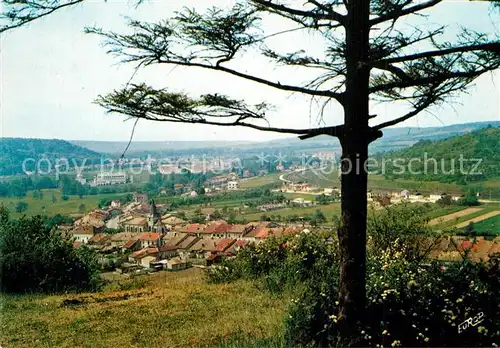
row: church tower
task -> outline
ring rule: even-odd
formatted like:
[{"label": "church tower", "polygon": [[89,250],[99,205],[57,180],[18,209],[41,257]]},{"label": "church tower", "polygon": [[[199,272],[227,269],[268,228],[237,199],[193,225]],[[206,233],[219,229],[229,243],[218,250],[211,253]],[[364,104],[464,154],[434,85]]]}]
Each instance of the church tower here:
[{"label": "church tower", "polygon": [[155,227],[160,220],[161,220],[161,216],[159,214],[157,210],[156,204],[155,204],[154,200],[151,200],[150,207],[150,212],[147,217],[149,229],[151,232],[155,231]]}]

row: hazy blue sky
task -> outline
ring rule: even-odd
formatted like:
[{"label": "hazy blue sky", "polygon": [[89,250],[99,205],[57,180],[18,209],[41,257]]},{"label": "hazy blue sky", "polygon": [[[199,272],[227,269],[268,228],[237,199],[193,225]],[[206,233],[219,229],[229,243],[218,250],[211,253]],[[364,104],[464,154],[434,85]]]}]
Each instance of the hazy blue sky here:
[{"label": "hazy blue sky", "polygon": [[[125,1],[99,1],[95,0],[73,8],[64,10],[21,29],[7,33],[1,39],[1,137],[30,137],[90,140],[126,140],[130,135],[133,121],[123,122],[124,117],[116,114],[105,114],[103,109],[92,103],[96,96],[122,86],[132,75],[132,66],[116,65],[116,59],[106,54],[99,37],[83,34],[83,27],[91,25],[125,32],[124,16],[151,21],[170,16],[183,6],[231,5],[232,1],[156,0],[145,4],[135,10],[132,4]],[[298,127],[318,126],[317,109],[313,107],[310,113],[310,99],[297,95],[291,95],[231,77],[198,70],[161,66],[142,71],[135,77],[134,82],[144,81],[155,86],[196,94],[211,92],[224,93],[256,103],[266,100],[278,106],[270,117],[271,124]],[[500,119],[500,73],[480,78],[468,95],[462,95],[458,104],[432,109],[433,115],[425,113],[403,124],[407,126],[428,126]],[[221,128],[151,122],[142,120],[138,123],[135,140],[262,140],[280,137],[280,135],[249,130],[242,128]],[[458,24],[489,33],[499,32],[500,26],[495,28],[486,4],[480,2],[450,1],[430,11],[429,24],[451,24],[450,34]],[[302,82],[313,76],[297,70],[278,69],[250,55],[233,66],[282,82]],[[280,42],[274,41],[272,47],[283,48],[292,41],[299,45],[287,49],[293,51],[302,47],[311,52],[322,48],[313,37],[298,35]],[[377,123],[401,114],[406,109],[399,105],[387,103],[384,107],[374,105],[372,112],[378,114]],[[332,106],[323,120],[329,124],[341,124],[343,117],[339,106]],[[291,27],[286,22],[268,23],[266,28],[272,30]]]}]

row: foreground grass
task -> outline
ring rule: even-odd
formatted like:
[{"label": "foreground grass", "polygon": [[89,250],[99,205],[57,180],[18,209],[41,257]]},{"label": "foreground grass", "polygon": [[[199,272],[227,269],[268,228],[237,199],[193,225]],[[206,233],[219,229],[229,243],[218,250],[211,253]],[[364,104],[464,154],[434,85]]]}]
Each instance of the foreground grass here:
[{"label": "foreground grass", "polygon": [[[176,273],[163,272],[148,276],[133,281],[129,280],[117,283],[98,293],[45,296],[2,296],[0,336],[0,345],[4,347],[148,347],[229,346],[243,342],[276,340],[283,331],[282,322],[286,300],[258,290],[252,283],[241,281],[231,284],[216,285],[205,283],[201,269],[192,269]],[[74,300],[75,304],[65,305],[64,300]]]}]

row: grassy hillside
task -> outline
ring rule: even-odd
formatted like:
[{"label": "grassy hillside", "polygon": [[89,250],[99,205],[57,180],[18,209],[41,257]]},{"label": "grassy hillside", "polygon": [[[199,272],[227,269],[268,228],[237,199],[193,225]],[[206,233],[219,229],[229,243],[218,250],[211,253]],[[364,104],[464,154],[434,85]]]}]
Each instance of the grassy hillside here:
[{"label": "grassy hillside", "polygon": [[[52,216],[58,214],[66,215],[79,213],[96,209],[100,200],[105,199],[118,199],[125,194],[102,194],[90,196],[85,196],[81,199],[75,195],[68,196],[68,200],[62,200],[62,195],[59,189],[40,190],[43,194],[42,199],[36,199],[32,197],[32,192],[28,192],[26,197],[21,198],[9,197],[0,197],[0,205],[4,205],[11,213],[14,217],[18,217],[23,214],[30,215],[43,215]],[[16,212],[16,206],[20,202],[24,202],[28,204],[27,210],[21,214]],[[78,210],[83,203],[83,211]],[[55,197],[55,201],[53,201],[53,196]]]},{"label": "grassy hillside", "polygon": [[218,346],[226,342],[242,346],[242,342],[274,339],[283,332],[283,316],[287,300],[282,297],[273,297],[267,292],[259,291],[251,282],[239,281],[232,284],[214,285],[204,282],[202,271],[197,268],[174,273],[163,272],[113,284],[104,291],[96,294],[88,293],[73,295],[41,296],[4,296],[0,299],[3,304],[0,323],[0,344],[5,347],[173,347],[199,346],[210,347]]},{"label": "grassy hillside", "polygon": [[[52,139],[3,138],[2,138],[0,139],[0,175],[12,175],[19,174],[24,172],[23,163],[25,161],[25,168],[29,171],[36,171],[38,161],[43,172],[47,172],[50,168],[54,172],[54,167],[58,159],[66,158],[69,162],[70,166],[74,166],[74,160],[79,166],[85,158],[87,164],[96,163],[100,163],[101,154],[83,147],[78,146],[64,140]],[[50,161],[52,167],[48,167],[47,161],[43,161],[39,162],[43,157]]]},{"label": "grassy hillside", "polygon": [[[454,182],[461,184],[480,181],[487,179],[500,177],[500,127],[490,127],[478,131],[434,142],[430,141],[421,141],[407,149],[395,152],[385,156],[385,160],[389,160],[386,167],[386,176],[397,178],[403,178],[429,181]],[[413,163],[408,162],[413,159]]]}]

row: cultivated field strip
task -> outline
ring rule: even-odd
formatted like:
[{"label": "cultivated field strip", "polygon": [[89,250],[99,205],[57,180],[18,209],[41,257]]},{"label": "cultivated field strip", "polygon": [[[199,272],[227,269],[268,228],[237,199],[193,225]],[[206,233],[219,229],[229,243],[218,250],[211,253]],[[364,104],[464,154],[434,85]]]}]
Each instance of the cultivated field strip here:
[{"label": "cultivated field strip", "polygon": [[461,217],[475,213],[482,210],[482,208],[466,208],[466,209],[450,214],[446,215],[430,220],[428,224],[430,226],[439,224],[452,220],[457,219]]},{"label": "cultivated field strip", "polygon": [[468,220],[456,225],[455,227],[458,228],[462,228],[466,227],[471,223],[476,223],[481,221],[486,220],[500,214],[500,210],[496,210],[469,220]]}]

